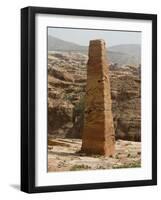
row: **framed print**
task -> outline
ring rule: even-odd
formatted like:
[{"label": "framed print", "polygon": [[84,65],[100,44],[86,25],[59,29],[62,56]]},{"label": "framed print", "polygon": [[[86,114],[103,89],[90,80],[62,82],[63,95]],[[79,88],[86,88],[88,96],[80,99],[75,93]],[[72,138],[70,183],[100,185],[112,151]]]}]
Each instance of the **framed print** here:
[{"label": "framed print", "polygon": [[144,14],[101,11],[35,7],[21,8],[21,190],[30,193],[107,188],[157,185],[157,16],[153,14]]}]

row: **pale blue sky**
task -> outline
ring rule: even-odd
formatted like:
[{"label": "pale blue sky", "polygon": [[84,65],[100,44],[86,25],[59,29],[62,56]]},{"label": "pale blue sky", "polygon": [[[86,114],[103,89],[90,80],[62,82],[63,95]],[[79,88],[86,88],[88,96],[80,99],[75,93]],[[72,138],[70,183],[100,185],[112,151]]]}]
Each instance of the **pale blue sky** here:
[{"label": "pale blue sky", "polygon": [[96,30],[75,29],[65,28],[48,28],[48,34],[58,38],[66,41],[73,42],[80,45],[88,46],[89,42],[89,40],[96,39],[104,39],[106,43],[106,45],[111,46],[122,44],[141,44],[141,32],[134,32],[122,31]]}]

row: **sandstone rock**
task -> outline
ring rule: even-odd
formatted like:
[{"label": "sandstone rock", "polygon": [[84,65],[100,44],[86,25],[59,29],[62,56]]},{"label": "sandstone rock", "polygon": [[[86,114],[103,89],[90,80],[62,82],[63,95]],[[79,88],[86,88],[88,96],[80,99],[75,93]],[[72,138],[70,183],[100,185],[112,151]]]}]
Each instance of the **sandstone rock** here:
[{"label": "sandstone rock", "polygon": [[64,81],[74,82],[73,76],[67,72],[65,71],[55,70],[57,69],[52,68],[50,72],[50,74],[54,76],[54,77]]},{"label": "sandstone rock", "polygon": [[141,83],[138,75],[135,75],[135,70],[131,71],[127,70],[126,69],[124,74],[124,69],[120,69],[114,72],[112,71],[110,72],[111,76],[111,84],[112,92],[111,90],[112,98],[112,106],[113,114],[115,129],[115,133],[116,139],[122,139],[136,141],[140,141],[141,139]]},{"label": "sandstone rock", "polygon": [[[62,64],[62,59],[54,56],[56,54],[54,53],[49,54],[48,63],[48,113],[49,111],[48,120],[48,133],[55,137],[59,137],[82,138],[82,131],[84,114],[84,102],[85,88],[87,77],[86,62],[87,64],[87,56],[80,53],[69,53],[67,52],[62,54],[70,58]],[[141,72],[141,66],[138,68],[131,66],[127,66],[119,67],[113,66],[115,67],[110,67],[110,73],[109,71],[111,90],[112,104],[112,108],[115,132],[116,139],[123,139],[135,141],[141,141],[141,82],[140,78]],[[74,82],[66,80],[61,78],[55,77],[55,73],[51,73],[51,69],[54,69],[60,72],[71,76],[74,80]],[[65,104],[66,102],[66,106],[60,106]],[[69,107],[71,109],[66,109]]]},{"label": "sandstone rock", "polygon": [[60,100],[58,101],[60,102],[56,102],[52,104],[48,103],[48,134],[51,135],[58,135],[64,138],[69,131],[70,130],[72,129],[73,125],[73,105],[64,101]]},{"label": "sandstone rock", "polygon": [[100,154],[110,156],[114,154],[115,150],[115,138],[113,121],[111,103],[111,94],[110,87],[109,72],[108,65],[106,60],[106,56],[105,42],[102,40],[91,40],[89,48],[89,57],[87,69],[87,82],[85,98],[85,115],[83,131],[82,140],[82,146],[81,151],[83,152],[95,154]]}]

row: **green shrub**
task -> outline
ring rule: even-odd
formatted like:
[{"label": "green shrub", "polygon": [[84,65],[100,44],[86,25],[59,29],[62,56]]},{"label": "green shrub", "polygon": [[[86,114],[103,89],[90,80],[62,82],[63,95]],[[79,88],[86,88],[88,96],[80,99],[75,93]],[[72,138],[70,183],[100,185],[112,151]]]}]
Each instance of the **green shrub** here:
[{"label": "green shrub", "polygon": [[139,162],[132,162],[134,163],[124,164],[119,166],[115,165],[111,168],[115,169],[128,168],[137,168],[141,167],[141,163]]},{"label": "green shrub", "polygon": [[81,170],[90,169],[91,167],[87,165],[81,164],[83,165],[73,165],[70,169],[70,171],[77,171]]}]

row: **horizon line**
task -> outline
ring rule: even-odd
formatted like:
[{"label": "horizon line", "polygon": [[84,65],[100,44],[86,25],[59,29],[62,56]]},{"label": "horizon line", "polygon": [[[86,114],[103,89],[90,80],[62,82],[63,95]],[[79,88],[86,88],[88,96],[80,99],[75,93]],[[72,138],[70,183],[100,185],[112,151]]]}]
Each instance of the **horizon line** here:
[{"label": "horizon line", "polygon": [[[65,40],[61,38],[53,36],[52,34],[48,33],[47,36],[50,36],[63,41],[66,42],[72,43],[76,45],[78,45],[84,47],[88,47],[88,45],[83,45],[79,43],[75,42],[70,42],[72,41]],[[122,43],[118,44],[110,46],[108,47],[112,47],[122,45],[137,45],[141,46],[141,44],[139,43]],[[100,39],[102,38],[98,38],[96,39]],[[55,27],[54,26],[54,28],[55,28]],[[74,28],[73,27],[73,29],[74,29]],[[97,28],[97,30],[98,30],[98,29]],[[103,38],[103,40],[104,40],[104,39]],[[89,41],[90,41],[90,40],[89,39]]]}]

